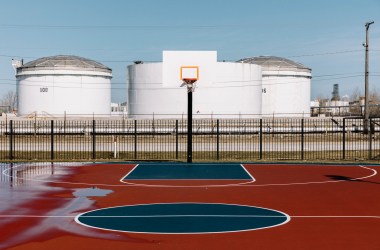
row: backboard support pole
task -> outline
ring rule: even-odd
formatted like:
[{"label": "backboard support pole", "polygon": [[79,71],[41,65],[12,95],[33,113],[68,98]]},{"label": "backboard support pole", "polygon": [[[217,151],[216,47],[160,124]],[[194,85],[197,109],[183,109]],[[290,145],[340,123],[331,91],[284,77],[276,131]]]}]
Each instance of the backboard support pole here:
[{"label": "backboard support pole", "polygon": [[188,115],[187,124],[187,163],[192,163],[192,96],[193,92],[192,91],[188,91],[187,95],[188,97],[188,107],[187,111]]},{"label": "backboard support pole", "polygon": [[186,85],[187,89],[187,163],[192,163],[193,154],[192,149],[192,124],[193,118],[192,114],[193,114],[192,108],[193,104],[193,93],[195,89],[197,79],[191,78],[184,78],[183,81],[183,85]]}]

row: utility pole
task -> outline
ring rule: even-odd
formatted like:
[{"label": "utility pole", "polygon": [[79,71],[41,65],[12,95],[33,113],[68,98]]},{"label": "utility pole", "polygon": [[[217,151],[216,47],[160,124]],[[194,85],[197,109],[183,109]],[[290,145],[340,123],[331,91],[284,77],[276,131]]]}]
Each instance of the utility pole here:
[{"label": "utility pole", "polygon": [[368,56],[369,46],[368,31],[371,24],[374,24],[374,21],[370,21],[365,24],[366,32],[366,42],[362,44],[365,48],[365,102],[364,117],[364,121],[363,126],[364,126],[363,130],[364,134],[368,134],[369,124],[368,125],[369,115],[368,105],[369,103],[369,93],[368,78],[369,74],[368,65]]}]

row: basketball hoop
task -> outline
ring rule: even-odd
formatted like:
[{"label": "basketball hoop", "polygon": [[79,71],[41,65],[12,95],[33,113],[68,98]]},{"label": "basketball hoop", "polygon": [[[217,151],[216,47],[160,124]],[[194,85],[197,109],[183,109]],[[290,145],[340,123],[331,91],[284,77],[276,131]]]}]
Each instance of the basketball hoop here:
[{"label": "basketball hoop", "polygon": [[183,80],[183,84],[182,86],[186,85],[187,87],[187,91],[190,92],[194,92],[194,91],[196,87],[196,85],[197,79],[191,78],[184,78]]}]

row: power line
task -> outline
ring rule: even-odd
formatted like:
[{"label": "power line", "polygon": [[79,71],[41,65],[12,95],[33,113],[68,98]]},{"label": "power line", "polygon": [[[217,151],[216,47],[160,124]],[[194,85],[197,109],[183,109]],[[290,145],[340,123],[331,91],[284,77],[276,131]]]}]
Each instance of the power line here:
[{"label": "power line", "polygon": [[[347,78],[352,77],[363,76],[362,72],[353,72],[351,73],[342,73],[332,74],[320,75],[312,76],[315,82],[316,81],[327,80],[332,79]],[[218,83],[239,82],[247,82],[258,81],[262,81],[262,79],[249,79],[251,80],[246,80],[226,81],[217,81],[213,83]],[[0,78],[0,80],[17,82],[17,79],[4,78]],[[143,83],[135,83],[138,84],[162,84],[162,82],[145,82]],[[28,80],[24,79],[21,81],[31,82],[35,82],[39,83],[42,81],[38,80]],[[338,78],[318,79],[314,79],[317,78],[330,77],[333,76],[343,76]],[[370,76],[378,76],[379,73],[380,75],[380,72],[370,72]],[[88,82],[84,83],[81,84],[103,84],[105,83],[93,82]],[[65,81],[63,82],[54,82],[56,83],[60,83],[64,84],[71,83],[78,83],[76,82],[69,82]],[[112,82],[112,84],[126,84],[126,82]]]},{"label": "power line", "polygon": [[362,72],[357,72],[353,73],[341,73],[333,74],[319,75],[313,76],[313,79],[318,78],[326,77],[335,76],[353,75],[362,74]]},{"label": "power line", "polygon": [[[54,81],[55,84],[77,84],[80,82],[76,82],[64,81],[60,82]],[[42,81],[35,80],[31,80],[23,79],[22,81],[26,82],[37,83],[41,83]],[[95,85],[100,84],[104,84],[106,83],[92,82],[82,82],[80,84],[88,84]],[[17,80],[15,79],[4,78],[0,78],[0,80],[7,81],[17,82]],[[126,82],[112,82],[110,83],[115,84],[119,85],[122,84],[126,84]],[[45,81],[48,82],[50,81]]]},{"label": "power line", "polygon": [[[340,77],[334,77],[322,79],[315,79],[312,81],[323,81],[341,79],[357,77],[359,77],[363,76],[363,74],[357,73],[342,73],[344,74],[339,74],[319,75],[312,77],[315,78],[321,78],[331,76],[342,76]],[[249,79],[251,80],[247,80],[225,81],[216,81],[213,83],[221,83],[250,82],[262,82],[262,79]],[[146,85],[153,84],[160,85],[163,83],[161,82],[143,82],[145,83],[134,82],[134,84],[142,85]],[[4,83],[7,84],[11,84],[16,85],[17,80],[15,79],[4,78],[0,78],[0,81],[10,81],[14,83]],[[108,83],[90,82],[82,83],[79,84],[86,85],[90,84],[93,85],[103,85]],[[37,83],[41,84],[43,82],[39,81],[22,79],[23,82]],[[78,82],[53,82],[56,84],[78,84]],[[111,82],[112,85],[121,85],[128,84],[128,82]],[[370,76],[380,76],[377,74],[370,74]],[[289,83],[293,83],[298,82],[300,81],[297,81],[293,82],[286,82]],[[0,84],[5,84],[3,83],[0,82]]]},{"label": "power line", "polygon": [[[338,51],[326,52],[309,54],[295,55],[285,56],[285,58],[309,57],[315,56],[328,55],[345,54],[350,53],[363,52],[363,50],[347,50],[343,51]],[[121,63],[132,63],[136,61],[136,60],[129,59],[123,60],[105,59],[101,59],[100,62]],[[33,59],[37,59],[40,57],[24,56],[18,55],[14,55],[0,54],[0,57],[13,58],[24,58]],[[163,62],[159,60],[142,60],[141,61],[150,63],[159,62]],[[235,62],[239,60],[240,59],[227,59],[222,61],[231,62]],[[369,51],[373,51],[377,52],[380,51],[380,50],[371,50]],[[106,50],[108,49],[103,49]]]},{"label": "power line", "polygon": [[[101,87],[95,88],[83,86],[79,86],[75,87],[71,86],[59,86],[48,84],[35,84],[37,85],[19,84],[27,87],[50,87],[54,88],[77,89],[103,89],[120,90],[124,90],[128,89],[132,90],[149,91],[155,90],[159,91],[171,89],[178,89],[181,87],[154,87],[136,88],[129,86],[128,87],[126,82],[122,84],[126,84],[125,87],[112,87],[112,83],[109,87]],[[291,81],[293,82],[270,83],[261,82],[257,84],[232,85],[228,86],[202,86],[201,84],[201,88],[223,89],[226,88],[236,88],[262,86],[280,85],[291,84],[304,83],[304,81]],[[350,78],[361,77],[364,75],[355,75],[351,76],[339,77],[334,78],[314,80],[315,81],[324,81],[341,79]],[[250,80],[252,81],[246,80],[248,81],[236,81],[216,82],[213,83],[231,83],[238,82],[236,83],[252,82],[259,81],[257,80]],[[0,83],[0,84],[15,85],[17,83]],[[144,83],[147,84],[163,84],[162,83]],[[141,85],[140,83],[134,83],[137,85]],[[376,77],[380,75],[375,75]],[[90,84],[89,82],[85,84]]]},{"label": "power line", "polygon": [[37,59],[37,57],[24,56],[14,55],[4,55],[0,54],[0,57],[13,58],[24,58]]},{"label": "power line", "polygon": [[361,52],[364,50],[345,50],[347,51],[343,51],[327,52],[321,53],[307,54],[301,55],[285,56],[289,58],[304,57],[308,57],[315,56],[328,55],[343,54],[348,53]]},{"label": "power line", "polygon": [[17,29],[55,29],[78,30],[83,30],[81,29],[90,30],[153,30],[160,29],[160,30],[164,29],[168,30],[177,29],[183,30],[184,29],[213,29],[217,28],[238,27],[251,27],[247,25],[29,25],[25,24],[17,25],[4,24],[0,26],[0,28]]}]

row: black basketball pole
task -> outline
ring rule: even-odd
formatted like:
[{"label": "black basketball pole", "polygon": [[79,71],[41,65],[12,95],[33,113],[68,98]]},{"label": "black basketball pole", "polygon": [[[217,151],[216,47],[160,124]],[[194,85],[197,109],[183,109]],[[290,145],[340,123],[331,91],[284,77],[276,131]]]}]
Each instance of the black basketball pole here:
[{"label": "black basketball pole", "polygon": [[192,88],[188,88],[188,112],[187,117],[188,115],[187,124],[187,163],[192,163]]}]

